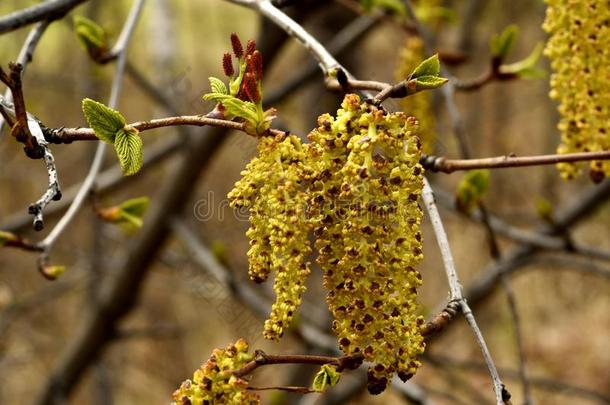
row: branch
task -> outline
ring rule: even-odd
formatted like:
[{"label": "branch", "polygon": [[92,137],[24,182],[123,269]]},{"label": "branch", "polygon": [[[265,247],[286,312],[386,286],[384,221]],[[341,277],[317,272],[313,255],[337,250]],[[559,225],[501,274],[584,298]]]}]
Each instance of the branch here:
[{"label": "branch", "polygon": [[455,301],[459,303],[462,311],[474,334],[477,342],[482,352],[493,381],[497,404],[501,405],[507,402],[510,396],[503,385],[481,332],[470,308],[462,294],[462,288],[455,267],[447,236],[444,229],[443,225],[434,200],[434,196],[427,179],[424,179],[424,188],[422,193],[422,197],[430,218],[433,228],[440,250],[444,265],[445,270],[450,288],[450,301]]},{"label": "branch", "polygon": [[[79,210],[90,191],[101,168],[105,152],[105,143],[100,142],[89,171],[69,209],[53,229],[39,245],[45,250],[45,256],[47,255],[55,241],[63,232]],[[133,4],[118,41],[117,42],[121,47],[121,51],[116,68],[111,90],[109,104],[113,109],[117,105],[123,77],[125,71],[126,55],[128,43],[133,33],[144,4],[144,0],[135,0]]]},{"label": "branch", "polygon": [[596,152],[586,152],[544,155],[518,157],[513,155],[507,155],[495,157],[475,159],[447,159],[443,157],[429,156],[423,155],[420,162],[426,169],[435,172],[451,173],[455,171],[478,169],[487,169],[549,165],[558,163],[600,160],[610,160],[610,151],[600,151]]},{"label": "branch", "polygon": [[0,18],[0,34],[2,34],[39,21],[46,20],[52,20],[60,18],[66,14],[73,8],[87,0],[50,0],[31,7],[14,12]]},{"label": "branch", "polygon": [[[130,127],[136,129],[140,132],[164,127],[179,126],[208,126],[236,130],[246,132],[245,123],[221,119],[210,118],[204,115],[194,115],[190,116],[179,116],[156,119],[145,121],[137,122],[127,125]],[[60,128],[56,129],[49,129],[47,132],[47,138],[53,143],[70,143],[74,141],[95,141],[99,140],[91,128]],[[269,134],[274,136],[285,134],[284,131],[270,129]]]},{"label": "branch", "polygon": [[277,386],[261,387],[247,386],[247,390],[257,391],[274,390],[284,391],[289,392],[302,394],[319,393],[319,392],[308,387],[294,386]]},{"label": "branch", "polygon": [[1,98],[0,99],[0,108],[2,111],[2,115],[7,122],[11,127],[11,135],[15,137],[17,141],[24,144],[24,150],[27,156],[33,159],[39,159],[43,157],[44,153],[43,148],[39,146],[37,141],[32,134],[28,125],[28,121],[33,118],[28,116],[24,100],[21,77],[23,66],[18,63],[9,63],[9,71],[8,75],[0,66],[0,79],[10,90],[13,100],[13,104]]},{"label": "branch", "polygon": [[[27,66],[32,60],[35,49],[39,41],[46,30],[50,23],[48,19],[37,24],[36,27],[31,30],[21,49],[16,62],[22,66],[21,77],[23,77]],[[9,88],[4,92],[4,100],[10,103],[12,100],[12,94]],[[0,116],[0,133],[4,125],[4,119]]]},{"label": "branch", "polygon": [[320,365],[331,364],[336,366],[339,372],[345,369],[353,370],[357,368],[362,364],[363,358],[363,354],[356,354],[348,356],[336,357],[328,356],[306,355],[269,355],[260,350],[256,350],[254,359],[239,369],[230,371],[235,377],[242,377],[252,373],[253,371],[262,366],[280,364],[303,364]]}]

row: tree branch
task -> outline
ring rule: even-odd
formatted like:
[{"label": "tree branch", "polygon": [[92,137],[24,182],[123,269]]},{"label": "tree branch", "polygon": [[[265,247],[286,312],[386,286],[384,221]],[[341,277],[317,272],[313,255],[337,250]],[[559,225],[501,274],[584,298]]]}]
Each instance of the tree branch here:
[{"label": "tree branch", "polygon": [[[40,242],[40,246],[45,250],[44,256],[47,256],[53,244],[61,234],[65,230],[80,208],[88,195],[102,166],[105,149],[105,143],[100,142],[97,149],[92,163],[88,173],[73,201],[68,210],[44,240]],[[117,44],[121,46],[121,51],[116,68],[111,90],[109,104],[113,109],[118,102],[119,95],[125,70],[126,54],[129,41],[133,33],[144,4],[144,0],[135,0],[125,23]]]},{"label": "tree branch", "polygon": [[429,156],[423,155],[420,162],[426,169],[435,172],[451,173],[455,171],[478,169],[487,169],[534,166],[548,165],[566,162],[593,161],[594,160],[610,160],[610,151],[599,151],[595,152],[586,152],[558,154],[519,157],[512,155],[507,155],[487,158],[473,159],[448,159],[444,157]]},{"label": "tree branch", "polygon": [[49,0],[44,2],[22,10],[16,11],[0,18],[0,34],[2,34],[39,21],[57,19],[62,17],[75,7],[88,0]]},{"label": "tree branch", "polygon": [[433,193],[427,180],[424,178],[424,188],[422,194],[423,201],[428,212],[440,250],[450,289],[450,301],[455,301],[459,303],[462,311],[474,334],[492,378],[496,397],[497,404],[501,405],[508,402],[510,395],[506,390],[501,380],[481,332],[470,308],[462,294],[462,288],[455,267],[447,236],[435,203]]},{"label": "tree branch", "polygon": [[357,368],[362,364],[363,358],[363,354],[356,354],[348,356],[335,357],[329,356],[305,355],[269,355],[260,350],[256,350],[254,359],[239,369],[230,371],[234,375],[238,377],[242,377],[252,373],[257,368],[268,365],[285,364],[303,364],[320,365],[331,364],[336,366],[339,372],[345,369],[353,370]]}]

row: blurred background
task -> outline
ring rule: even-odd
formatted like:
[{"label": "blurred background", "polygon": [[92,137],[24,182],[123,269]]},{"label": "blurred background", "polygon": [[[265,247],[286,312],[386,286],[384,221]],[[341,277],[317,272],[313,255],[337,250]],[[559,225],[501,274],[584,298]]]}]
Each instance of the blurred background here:
[{"label": "blurred background", "polygon": [[[57,403],[106,405],[168,403],[174,390],[216,349],[242,338],[269,353],[325,353],[304,336],[303,327],[328,333],[330,319],[325,306],[320,271],[313,271],[295,329],[278,344],[263,340],[261,311],[222,284],[205,260],[212,258],[226,268],[236,283],[251,286],[259,302],[270,303],[274,299],[270,283],[255,285],[247,280],[247,217],[232,213],[225,196],[256,149],[254,140],[241,133],[210,131],[200,128],[166,128],[144,133],[145,157],[156,156],[135,178],[119,179],[115,153],[107,154],[95,199],[99,206],[112,206],[132,197],[149,196],[152,202],[143,229],[128,235],[115,225],[100,222],[88,201],[51,251],[51,263],[67,266],[65,275],[51,283],[38,274],[35,253],[3,248],[0,256],[0,403],[34,404],[76,346],[82,329],[115,279],[132,270],[139,276],[126,289],[125,308],[108,311],[117,321],[95,333],[104,337],[76,376],[70,396],[57,396]],[[520,320],[520,332],[533,398],[537,404],[610,404],[610,281],[610,192],[599,198],[559,237],[602,253],[593,255],[567,249],[528,249],[517,239],[500,236],[501,264],[491,257],[486,229],[475,217],[458,212],[453,201],[461,174],[430,174],[464,287],[485,286],[470,302],[514,404],[523,403],[515,325],[500,278],[484,285],[504,264]],[[180,114],[204,114],[214,107],[200,98],[209,89],[208,76],[222,77],[221,56],[230,49],[229,34],[236,31],[242,39],[256,38],[267,62],[264,95],[280,113],[275,125],[306,137],[321,113],[335,111],[343,95],[325,90],[321,73],[314,68],[308,77],[301,76],[313,62],[304,49],[251,11],[224,1],[148,0],[128,52],[128,70],[118,108],[129,122],[174,115],[151,95],[151,85]],[[71,15],[86,15],[104,27],[112,44],[117,39],[132,2],[91,0],[47,28],[23,81],[27,108],[49,127],[87,126],[80,108],[83,97],[107,102],[115,64],[97,65],[88,58],[72,28]],[[344,375],[339,385],[325,394],[299,395],[264,391],[264,404],[493,404],[492,384],[470,330],[461,316],[429,345],[419,373],[409,382],[410,395],[392,387],[378,397],[369,396],[361,374]],[[506,154],[529,155],[554,153],[559,139],[555,106],[548,98],[548,78],[492,83],[473,93],[458,93],[456,99],[472,158]],[[489,65],[489,39],[509,24],[517,24],[521,33],[509,60],[523,59],[545,35],[541,28],[545,10],[542,0],[489,1],[445,1],[450,16],[427,26],[437,35],[437,46],[451,74],[464,79],[479,76]],[[323,43],[348,39],[336,57],[359,78],[394,82],[402,49],[412,31],[397,19],[375,13],[363,18],[355,1],[310,1],[286,9]],[[549,223],[539,216],[541,201],[547,201],[555,220],[609,183],[593,185],[586,175],[570,183],[561,180],[554,166],[494,170],[484,201],[488,214],[513,230],[538,232]],[[42,234],[33,232],[27,208],[46,188],[46,173],[41,162],[30,160],[5,130],[0,137],[0,227],[38,241],[51,229],[65,209],[64,203],[51,203]],[[420,295],[423,313],[430,316],[446,302],[448,290],[440,256],[428,222],[424,220],[425,261],[419,266],[424,282]],[[96,146],[91,142],[52,146],[66,200],[86,175]],[[317,370],[313,367],[281,366],[257,370],[253,385],[308,385]],[[460,152],[438,90],[433,101],[436,118],[435,154],[459,159]],[[31,26],[0,36],[0,64],[15,60]],[[38,3],[26,0],[2,0],[0,15]],[[191,178],[186,186],[176,188],[186,159],[190,162]],[[215,140],[214,147],[202,148],[202,136]],[[167,205],[167,192],[181,192],[172,204]],[[188,148],[202,151],[199,159],[188,157]],[[153,243],[143,243],[147,233],[159,236]],[[386,107],[396,110],[404,105],[390,100]],[[417,402],[414,391],[430,402]]]}]

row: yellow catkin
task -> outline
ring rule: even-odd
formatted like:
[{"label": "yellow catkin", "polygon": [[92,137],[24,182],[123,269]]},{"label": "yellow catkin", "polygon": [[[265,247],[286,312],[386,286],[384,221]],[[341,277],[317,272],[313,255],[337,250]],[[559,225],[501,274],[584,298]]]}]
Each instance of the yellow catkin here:
[{"label": "yellow catkin", "polygon": [[224,405],[253,405],[260,404],[260,397],[253,392],[247,391],[248,381],[242,378],[236,377],[229,372],[240,368],[253,359],[253,355],[248,353],[248,344],[241,338],[235,344],[229,345],[225,350],[215,349],[208,361],[195,371],[193,378],[183,382],[179,388],[173,394],[173,405],[209,405],[213,404]]},{"label": "yellow catkin", "polygon": [[[401,108],[408,114],[417,117],[419,122],[419,135],[422,141],[422,151],[427,154],[432,154],[436,137],[436,130],[432,100],[432,94],[429,92],[421,92],[400,100]],[[399,64],[395,74],[398,81],[403,80],[408,77],[413,70],[425,59],[425,51],[423,42],[419,37],[411,36],[406,39],[404,46],[400,52]]]},{"label": "yellow catkin", "polygon": [[305,153],[300,139],[294,136],[261,138],[258,145],[259,156],[253,159],[242,173],[242,177],[228,195],[232,208],[250,208],[250,227],[247,233],[251,246],[248,252],[250,278],[256,282],[262,282],[266,280],[270,272],[275,273],[274,289],[276,296],[269,319],[265,322],[264,337],[278,340],[286,328],[290,326],[294,315],[301,302],[301,296],[305,290],[305,281],[310,272],[309,264],[305,259],[311,252],[309,240],[310,226],[305,214],[307,194],[303,190],[309,176],[305,160]]},{"label": "yellow catkin", "polygon": [[263,281],[274,271],[276,300],[264,329],[265,338],[278,339],[289,325],[305,291],[305,280],[310,272],[307,257],[311,254],[310,237],[312,231],[318,253],[318,263],[323,271],[328,306],[334,316],[333,329],[338,338],[340,348],[347,354],[362,354],[372,365],[368,372],[368,388],[371,393],[382,393],[395,373],[405,381],[421,366],[417,358],[425,350],[421,329],[423,318],[418,315],[417,291],[422,279],[414,267],[422,260],[420,224],[422,215],[418,200],[422,189],[421,142],[416,133],[418,120],[402,112],[390,114],[361,100],[356,94],[348,94],[334,117],[326,113],[318,118],[318,127],[308,135],[309,143],[304,144],[295,136],[262,137],[259,141],[258,154],[248,165],[229,196],[232,207],[249,209],[251,226],[247,233],[251,247],[248,252],[250,277],[257,282]]},{"label": "yellow catkin", "polygon": [[327,114],[319,117],[319,127],[309,135],[311,160],[316,162],[316,179],[312,187],[312,216],[315,220],[316,246],[319,252],[318,262],[324,271],[324,285],[328,291],[327,302],[334,317],[333,330],[338,337],[340,348],[347,354],[362,353],[366,361],[373,363],[368,372],[368,388],[371,393],[382,393],[395,372],[404,380],[411,377],[420,365],[416,357],[424,351],[424,345],[420,330],[423,319],[417,315],[417,289],[421,284],[420,274],[413,268],[422,258],[420,224],[422,214],[417,202],[422,188],[422,169],[418,162],[420,157],[420,141],[416,135],[417,121],[403,113],[388,114],[368,104],[361,104],[359,97],[353,94],[346,97],[335,118]]},{"label": "yellow catkin", "polygon": [[[551,35],[544,51],[550,59],[553,72],[551,79],[551,97],[559,102],[559,110],[561,117],[558,127],[563,137],[557,153],[567,153],[610,150],[610,132],[608,125],[610,117],[610,5],[607,0],[547,0],[548,7],[543,28]],[[610,176],[610,161],[592,161],[590,165],[590,176],[595,181],[600,181],[606,176]],[[563,178],[573,180],[579,173],[584,164],[562,163],[557,165]]]}]

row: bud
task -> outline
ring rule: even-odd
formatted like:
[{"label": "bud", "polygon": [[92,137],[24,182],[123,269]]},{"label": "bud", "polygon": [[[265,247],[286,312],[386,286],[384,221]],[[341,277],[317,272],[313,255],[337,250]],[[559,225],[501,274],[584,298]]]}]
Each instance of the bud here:
[{"label": "bud", "polygon": [[231,55],[229,53],[225,53],[223,56],[223,60],[222,62],[225,75],[230,78],[233,77],[234,73],[234,69],[233,67]]},{"label": "bud", "polygon": [[243,56],[243,47],[237,34],[236,33],[232,33],[230,38],[234,55],[239,59]]},{"label": "bud", "polygon": [[258,83],[253,73],[247,72],[244,78],[243,86],[246,93],[251,102],[259,103],[261,99],[260,94],[258,87]]},{"label": "bud", "polygon": [[255,40],[251,39],[249,41],[248,39],[246,50],[246,56],[251,55],[253,54],[256,49],[256,44]]}]

